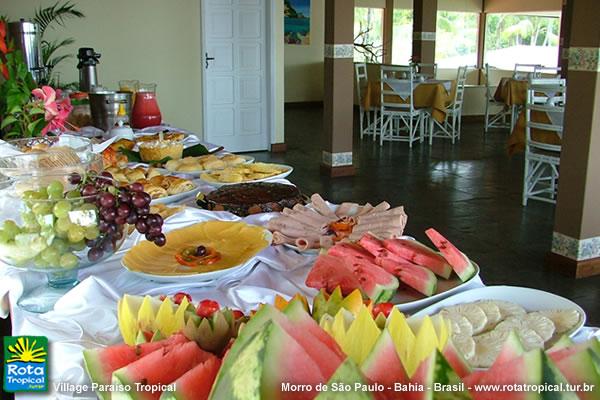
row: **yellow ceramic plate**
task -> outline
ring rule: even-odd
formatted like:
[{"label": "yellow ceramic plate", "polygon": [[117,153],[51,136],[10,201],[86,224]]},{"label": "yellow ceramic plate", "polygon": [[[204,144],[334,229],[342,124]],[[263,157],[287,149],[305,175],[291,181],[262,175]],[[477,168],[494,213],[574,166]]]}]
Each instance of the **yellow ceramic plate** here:
[{"label": "yellow ceramic plate", "polygon": [[[193,276],[203,281],[216,279],[233,272],[252,262],[255,255],[270,245],[272,237],[270,232],[261,227],[234,221],[206,221],[166,233],[167,243],[164,247],[155,246],[152,242],[142,241],[130,249],[123,258],[122,262],[124,267],[133,272],[151,279],[156,280],[173,282]],[[175,255],[187,247],[196,247],[200,245],[210,247],[221,253],[222,259],[215,264],[198,267],[190,267],[179,264],[175,259]]]}]

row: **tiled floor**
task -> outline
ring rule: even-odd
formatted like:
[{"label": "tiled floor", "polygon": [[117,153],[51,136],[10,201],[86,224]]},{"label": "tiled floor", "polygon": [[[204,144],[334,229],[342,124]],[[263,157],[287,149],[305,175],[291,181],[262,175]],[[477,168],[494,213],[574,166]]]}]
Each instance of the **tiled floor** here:
[{"label": "tiled floor", "polygon": [[432,146],[417,144],[410,151],[406,143],[387,143],[382,147],[368,139],[355,138],[354,153],[357,170],[356,177],[330,179],[319,174],[320,147],[322,132],[322,111],[318,108],[286,110],[286,140],[289,150],[284,154],[255,153],[257,159],[277,161],[293,165],[295,170],[290,177],[307,194],[318,192],[331,201],[377,202],[385,199],[393,205],[404,205],[408,216],[407,233],[425,241],[424,230],[432,226],[444,233],[480,264],[484,281],[488,284],[503,284],[533,287],[553,292],[574,300],[586,310],[590,324],[600,327],[600,276],[578,280],[568,278],[544,268],[544,259],[550,248],[554,216],[554,205],[533,201],[525,208],[520,205],[523,160],[521,155],[509,159],[505,150],[507,132],[493,131],[484,136],[481,123],[464,123],[462,141],[452,146],[449,141],[437,140]]}]

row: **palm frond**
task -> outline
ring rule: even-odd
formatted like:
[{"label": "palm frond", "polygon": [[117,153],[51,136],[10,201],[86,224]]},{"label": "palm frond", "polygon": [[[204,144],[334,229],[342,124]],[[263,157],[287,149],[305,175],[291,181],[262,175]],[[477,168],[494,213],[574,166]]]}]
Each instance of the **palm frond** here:
[{"label": "palm frond", "polygon": [[43,8],[40,6],[35,12],[33,19],[39,26],[41,36],[43,37],[45,30],[54,23],[63,26],[66,19],[73,18],[82,18],[86,16],[79,10],[76,9],[74,4],[69,1],[63,3],[57,2],[54,5]]},{"label": "palm frond", "polygon": [[[56,40],[50,41],[43,40],[41,43],[42,51],[42,56],[44,65],[49,65],[48,62],[55,52],[64,47],[75,43],[75,40],[72,38],[67,38],[61,41]],[[70,58],[73,55],[69,55]]]}]

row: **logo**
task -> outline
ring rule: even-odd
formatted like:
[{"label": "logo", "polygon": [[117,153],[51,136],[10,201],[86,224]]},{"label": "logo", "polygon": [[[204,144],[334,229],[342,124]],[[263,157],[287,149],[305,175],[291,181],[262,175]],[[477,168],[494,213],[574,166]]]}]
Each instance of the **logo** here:
[{"label": "logo", "polygon": [[47,391],[48,387],[47,378],[48,352],[48,342],[46,337],[40,336],[6,336],[4,339],[4,390],[7,392],[34,392]]}]

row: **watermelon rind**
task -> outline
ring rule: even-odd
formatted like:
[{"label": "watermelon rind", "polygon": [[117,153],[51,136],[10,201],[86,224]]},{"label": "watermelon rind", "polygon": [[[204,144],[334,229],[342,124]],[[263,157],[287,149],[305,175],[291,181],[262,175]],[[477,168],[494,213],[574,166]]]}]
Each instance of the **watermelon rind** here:
[{"label": "watermelon rind", "polygon": [[[315,400],[372,400],[374,397],[367,389],[365,377],[351,358],[347,358],[338,368],[327,383],[328,390],[320,392],[316,397]],[[349,385],[352,391],[334,391],[331,389],[335,388],[344,387],[341,385]]]},{"label": "watermelon rind", "polygon": [[561,372],[569,383],[573,385],[581,385],[586,384],[591,390],[577,392],[578,396],[581,400],[595,400],[600,399],[600,365],[597,365],[594,359],[596,354],[590,348],[586,348],[578,352],[569,355],[556,362],[556,366]]}]

